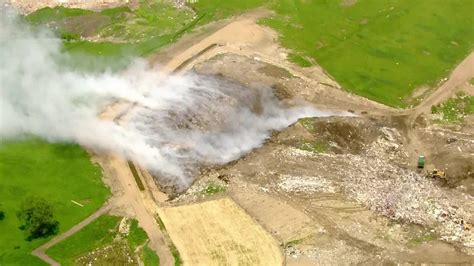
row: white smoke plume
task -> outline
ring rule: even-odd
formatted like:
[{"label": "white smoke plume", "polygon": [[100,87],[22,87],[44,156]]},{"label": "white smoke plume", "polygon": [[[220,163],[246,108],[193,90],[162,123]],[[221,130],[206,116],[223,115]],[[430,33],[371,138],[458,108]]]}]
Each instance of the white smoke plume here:
[{"label": "white smoke plume", "polygon": [[[33,30],[18,21],[17,16],[9,11],[1,10],[0,90],[0,139],[10,139],[25,135],[35,135],[52,142],[75,142],[96,151],[117,153],[140,164],[158,177],[160,182],[174,185],[180,190],[186,188],[192,181],[193,174],[200,166],[226,163],[262,144],[272,130],[282,129],[302,117],[315,116],[327,116],[332,114],[320,112],[310,107],[286,108],[279,103],[268,88],[250,89],[225,80],[194,74],[165,76],[155,69],[148,69],[144,63],[136,63],[123,73],[109,73],[87,74],[62,67],[57,60],[68,56],[61,53],[61,41],[46,30]],[[99,114],[115,101],[130,102],[135,106],[127,115],[123,123],[100,119]]]}]

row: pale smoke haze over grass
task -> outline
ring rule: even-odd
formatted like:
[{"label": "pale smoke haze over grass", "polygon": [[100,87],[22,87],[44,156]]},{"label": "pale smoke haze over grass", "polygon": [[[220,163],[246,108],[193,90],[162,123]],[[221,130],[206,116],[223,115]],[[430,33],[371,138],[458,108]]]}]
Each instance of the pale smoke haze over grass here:
[{"label": "pale smoke haze over grass", "polygon": [[[60,53],[61,41],[45,30],[33,30],[18,21],[17,16],[10,11],[3,9],[1,15],[0,79],[1,83],[0,112],[0,139],[12,139],[27,135],[35,135],[52,142],[76,142],[98,152],[113,152],[135,161],[159,177],[161,182],[174,185],[181,189],[186,188],[192,180],[193,173],[199,166],[226,163],[262,144],[272,130],[282,129],[302,117],[331,115],[309,107],[285,108],[278,102],[269,89],[249,89],[230,82],[196,74],[165,76],[155,69],[150,69],[142,62],[138,62],[122,73],[107,73],[87,74],[62,67],[57,61],[66,55]],[[136,103],[137,107],[127,117],[128,123],[124,125],[99,119],[98,114],[105,110],[106,106],[117,100]]]}]

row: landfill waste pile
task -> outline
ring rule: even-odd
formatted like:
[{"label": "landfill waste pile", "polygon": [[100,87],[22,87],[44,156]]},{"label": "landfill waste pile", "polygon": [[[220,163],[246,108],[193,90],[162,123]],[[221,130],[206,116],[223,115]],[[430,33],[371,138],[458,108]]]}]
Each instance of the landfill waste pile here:
[{"label": "landfill waste pile", "polygon": [[407,156],[403,149],[403,138],[396,128],[380,127],[378,137],[373,141],[366,144],[358,154],[347,153],[339,154],[328,152],[319,153],[304,150],[291,146],[275,150],[272,156],[291,161],[310,161],[314,170],[318,168],[318,174],[313,176],[296,176],[286,175],[272,187],[285,192],[306,193],[321,192],[329,193],[341,190],[348,197],[377,212],[393,220],[417,224],[433,228],[442,240],[460,243],[466,247],[474,247],[474,232],[471,228],[474,210],[472,203],[474,199],[471,195],[437,185],[433,179],[429,179],[406,166]]}]

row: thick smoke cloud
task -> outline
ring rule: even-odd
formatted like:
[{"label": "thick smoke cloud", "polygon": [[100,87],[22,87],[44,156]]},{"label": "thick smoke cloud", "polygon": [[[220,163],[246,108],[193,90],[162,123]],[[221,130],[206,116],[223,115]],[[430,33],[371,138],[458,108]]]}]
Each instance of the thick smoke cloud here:
[{"label": "thick smoke cloud", "polygon": [[[159,177],[161,182],[169,182],[181,189],[189,185],[196,170],[199,166],[226,163],[262,144],[272,130],[282,129],[301,117],[314,116],[326,116],[332,114],[320,112],[310,107],[286,108],[276,100],[269,89],[249,89],[228,81],[194,74],[165,76],[156,70],[148,69],[144,63],[137,63],[122,73],[85,74],[62,67],[57,61],[66,55],[60,53],[61,42],[46,30],[33,30],[19,22],[15,14],[3,9],[1,15],[0,79],[1,83],[0,112],[0,139],[10,139],[26,135],[35,135],[52,142],[75,142],[99,152],[113,152],[135,161]],[[121,119],[121,123],[99,118],[100,114],[111,104],[118,101],[127,102],[134,107]]]}]

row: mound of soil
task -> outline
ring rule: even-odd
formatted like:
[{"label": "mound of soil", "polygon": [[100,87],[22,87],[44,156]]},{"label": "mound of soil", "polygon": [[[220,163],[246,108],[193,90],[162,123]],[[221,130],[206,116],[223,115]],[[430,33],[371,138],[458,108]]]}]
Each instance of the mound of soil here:
[{"label": "mound of soil", "polygon": [[276,141],[280,143],[295,147],[301,147],[304,149],[309,149],[313,148],[322,152],[337,154],[360,154],[364,149],[364,147],[372,142],[380,136],[380,132],[375,123],[369,120],[361,118],[329,117],[331,118],[309,118],[301,119],[287,130],[278,135]]}]

